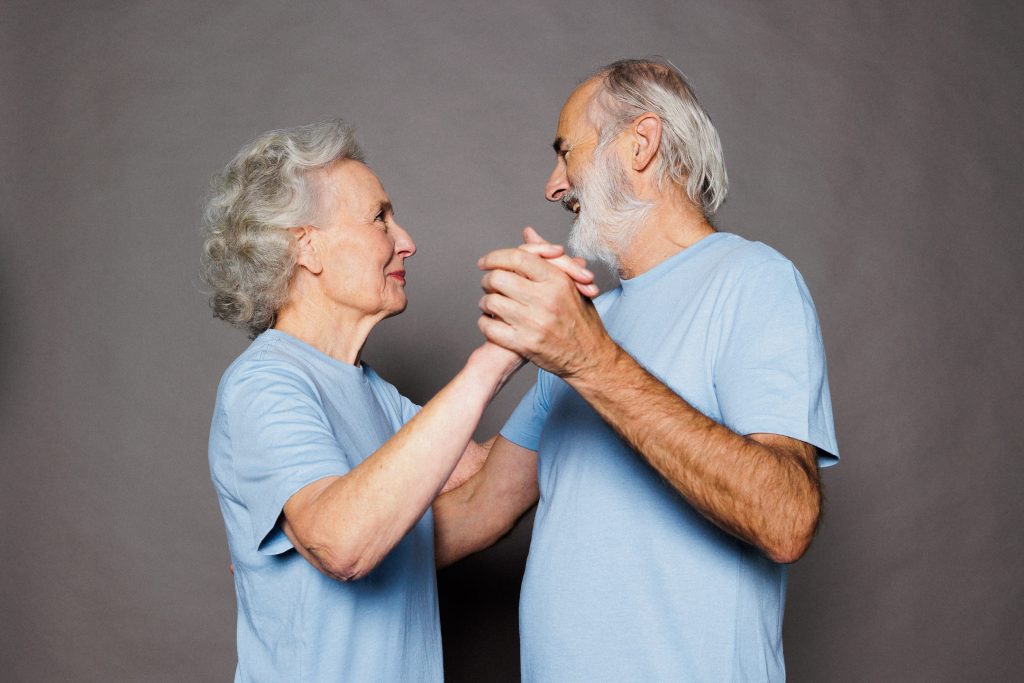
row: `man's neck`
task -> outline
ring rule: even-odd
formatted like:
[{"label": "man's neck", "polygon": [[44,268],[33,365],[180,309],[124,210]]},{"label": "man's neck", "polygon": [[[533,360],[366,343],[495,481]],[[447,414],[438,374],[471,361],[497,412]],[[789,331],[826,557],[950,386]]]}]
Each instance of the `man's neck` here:
[{"label": "man's neck", "polygon": [[659,197],[654,203],[643,226],[636,234],[622,253],[618,254],[619,268],[619,277],[626,279],[638,276],[716,231],[697,208],[688,201],[674,197]]}]

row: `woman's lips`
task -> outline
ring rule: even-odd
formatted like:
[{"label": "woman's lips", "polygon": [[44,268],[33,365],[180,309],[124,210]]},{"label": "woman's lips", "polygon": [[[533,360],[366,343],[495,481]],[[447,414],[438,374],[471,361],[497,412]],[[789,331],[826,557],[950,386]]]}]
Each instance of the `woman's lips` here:
[{"label": "woman's lips", "polygon": [[406,280],[405,281],[406,271],[403,270],[399,271],[395,271],[386,275],[399,281],[400,283],[405,284]]}]

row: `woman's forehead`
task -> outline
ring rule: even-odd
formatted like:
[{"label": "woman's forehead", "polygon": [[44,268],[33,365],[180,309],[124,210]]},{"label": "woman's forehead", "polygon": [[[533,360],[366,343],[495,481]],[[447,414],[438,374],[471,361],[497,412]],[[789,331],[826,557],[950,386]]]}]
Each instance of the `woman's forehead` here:
[{"label": "woman's forehead", "polygon": [[351,160],[345,160],[324,169],[318,173],[317,182],[323,208],[327,210],[344,210],[361,213],[378,207],[381,203],[390,201],[382,185],[376,175],[363,163]]}]

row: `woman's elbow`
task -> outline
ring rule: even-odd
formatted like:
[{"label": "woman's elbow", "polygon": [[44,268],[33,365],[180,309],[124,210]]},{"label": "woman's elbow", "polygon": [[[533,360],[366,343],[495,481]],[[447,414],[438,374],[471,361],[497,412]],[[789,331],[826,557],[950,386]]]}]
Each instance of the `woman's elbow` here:
[{"label": "woman's elbow", "polygon": [[383,558],[367,549],[357,552],[341,549],[321,548],[310,551],[317,557],[322,571],[331,578],[344,582],[358,581],[366,577],[379,565]]}]

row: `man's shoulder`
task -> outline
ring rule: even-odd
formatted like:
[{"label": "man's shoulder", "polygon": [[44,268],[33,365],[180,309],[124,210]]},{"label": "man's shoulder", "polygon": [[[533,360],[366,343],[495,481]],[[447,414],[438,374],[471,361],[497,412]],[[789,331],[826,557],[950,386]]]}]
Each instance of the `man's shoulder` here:
[{"label": "man's shoulder", "polygon": [[792,267],[792,262],[778,250],[762,242],[748,239],[733,233],[724,233],[721,242],[721,247],[717,264],[720,268],[732,271],[737,274],[752,270],[767,264]]},{"label": "man's shoulder", "polygon": [[747,291],[764,287],[771,289],[803,281],[794,263],[776,249],[762,242],[747,239],[731,233],[722,235],[713,252],[708,254],[709,260],[704,276],[709,286],[716,286],[727,292]]}]

